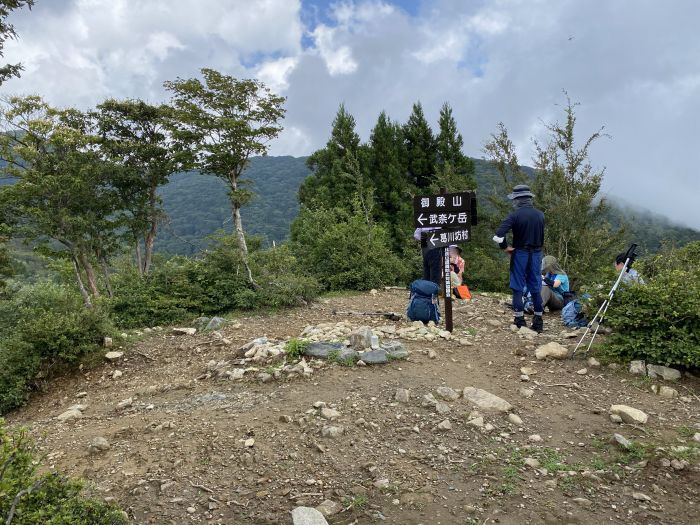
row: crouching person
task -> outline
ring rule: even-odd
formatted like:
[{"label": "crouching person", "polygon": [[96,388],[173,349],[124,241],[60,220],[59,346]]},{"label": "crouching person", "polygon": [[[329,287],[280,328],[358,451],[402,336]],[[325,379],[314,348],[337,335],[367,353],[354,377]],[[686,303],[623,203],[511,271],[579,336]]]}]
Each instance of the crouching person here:
[{"label": "crouching person", "polygon": [[[527,289],[533,298],[534,315],[531,327],[540,334],[543,330],[543,309],[541,292],[542,284],[541,270],[542,260],[542,249],[544,241],[544,216],[542,212],[534,207],[533,201],[534,195],[527,185],[516,185],[508,196],[512,203],[514,209],[502,223],[496,232],[493,240],[498,243],[499,247],[510,254],[510,286],[513,298],[514,322],[517,327],[527,326],[524,317],[523,290]],[[506,236],[512,230],[512,245],[507,245]]]}]

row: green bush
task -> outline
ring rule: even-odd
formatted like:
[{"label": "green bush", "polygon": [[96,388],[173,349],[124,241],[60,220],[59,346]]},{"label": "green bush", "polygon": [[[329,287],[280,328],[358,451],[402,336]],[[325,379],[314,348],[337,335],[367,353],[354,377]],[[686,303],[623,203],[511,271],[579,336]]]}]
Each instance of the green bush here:
[{"label": "green bush", "polygon": [[366,221],[362,214],[358,212],[351,214],[341,209],[314,209],[304,208],[291,227],[292,250],[304,269],[311,275],[317,278],[327,290],[365,290],[406,281],[409,276],[410,269],[400,258],[391,251],[388,237],[385,230],[379,225]]},{"label": "green bush", "polygon": [[0,302],[0,415],[22,405],[25,401],[39,369],[75,362],[101,349],[103,338],[112,332],[113,328],[105,310],[99,306],[89,309],[84,307],[80,295],[70,286],[47,282],[23,287],[8,300]]},{"label": "green bush", "polygon": [[[32,446],[23,430],[10,434],[4,429],[4,423],[0,418],[0,521],[14,525],[123,525],[128,522],[124,513],[116,507],[85,497],[81,493],[83,489],[81,482],[68,479],[56,472],[45,473],[40,475],[36,473],[37,467]],[[17,503],[13,514],[10,518],[15,499]]]},{"label": "green bush", "polygon": [[121,264],[114,278],[114,297],[110,302],[110,309],[116,323],[123,327],[138,327],[172,323],[185,318],[201,315],[211,315],[234,310],[249,310],[295,306],[302,304],[318,295],[321,288],[315,279],[301,274],[298,263],[286,246],[262,250],[254,239],[250,244],[250,264],[256,286],[250,284],[240,257],[236,239],[231,236],[218,238],[215,248],[198,259],[174,257],[166,261],[157,261],[149,275],[141,277],[130,264]]},{"label": "green bush", "polygon": [[646,280],[646,285],[623,286],[616,295],[608,313],[608,321],[614,332],[603,345],[602,351],[610,357],[621,360],[644,359],[655,364],[672,365],[694,368],[700,368],[700,241],[639,262],[637,269]]}]

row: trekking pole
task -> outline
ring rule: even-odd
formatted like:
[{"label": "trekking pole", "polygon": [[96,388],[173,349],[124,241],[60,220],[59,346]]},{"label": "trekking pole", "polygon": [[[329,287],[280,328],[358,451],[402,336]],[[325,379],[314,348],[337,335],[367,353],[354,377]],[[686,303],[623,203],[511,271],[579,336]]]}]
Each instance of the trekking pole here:
[{"label": "trekking pole", "polygon": [[625,263],[607,297],[603,302],[595,315],[589,324],[570,357],[573,358],[586,337],[589,333],[595,323],[595,328],[585,351],[585,355],[589,352],[595,338],[604,319],[610,304],[620,284],[625,273],[628,272],[637,255],[636,252],[637,244],[632,244],[625,256]]}]

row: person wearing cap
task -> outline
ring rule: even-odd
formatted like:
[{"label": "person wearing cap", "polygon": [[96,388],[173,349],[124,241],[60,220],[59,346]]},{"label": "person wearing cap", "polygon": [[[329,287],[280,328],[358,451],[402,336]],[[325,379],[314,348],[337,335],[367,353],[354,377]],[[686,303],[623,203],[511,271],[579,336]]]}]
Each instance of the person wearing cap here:
[{"label": "person wearing cap", "polygon": [[[534,309],[534,315],[531,327],[540,334],[543,330],[543,309],[541,292],[542,284],[541,270],[545,223],[544,214],[533,206],[534,195],[528,185],[516,185],[508,196],[512,203],[514,209],[502,223],[493,238],[500,248],[510,254],[510,287],[512,291],[514,315],[514,323],[519,328],[525,326],[523,298],[523,290],[527,289],[532,296]],[[512,245],[507,245],[506,234],[512,230]]]},{"label": "person wearing cap", "polygon": [[462,250],[459,246],[455,245],[449,246],[450,260],[451,282],[452,286],[460,286],[463,282],[463,275],[465,264],[464,260],[461,256]]}]

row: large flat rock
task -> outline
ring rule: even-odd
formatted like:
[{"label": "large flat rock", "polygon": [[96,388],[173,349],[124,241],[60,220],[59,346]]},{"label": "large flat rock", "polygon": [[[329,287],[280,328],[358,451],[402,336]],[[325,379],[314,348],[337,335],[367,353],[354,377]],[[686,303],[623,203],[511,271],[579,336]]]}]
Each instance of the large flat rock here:
[{"label": "large flat rock", "polygon": [[485,390],[472,387],[466,387],[463,391],[463,395],[464,399],[472,403],[483,410],[502,412],[507,412],[513,409],[511,404],[503,399]]}]

